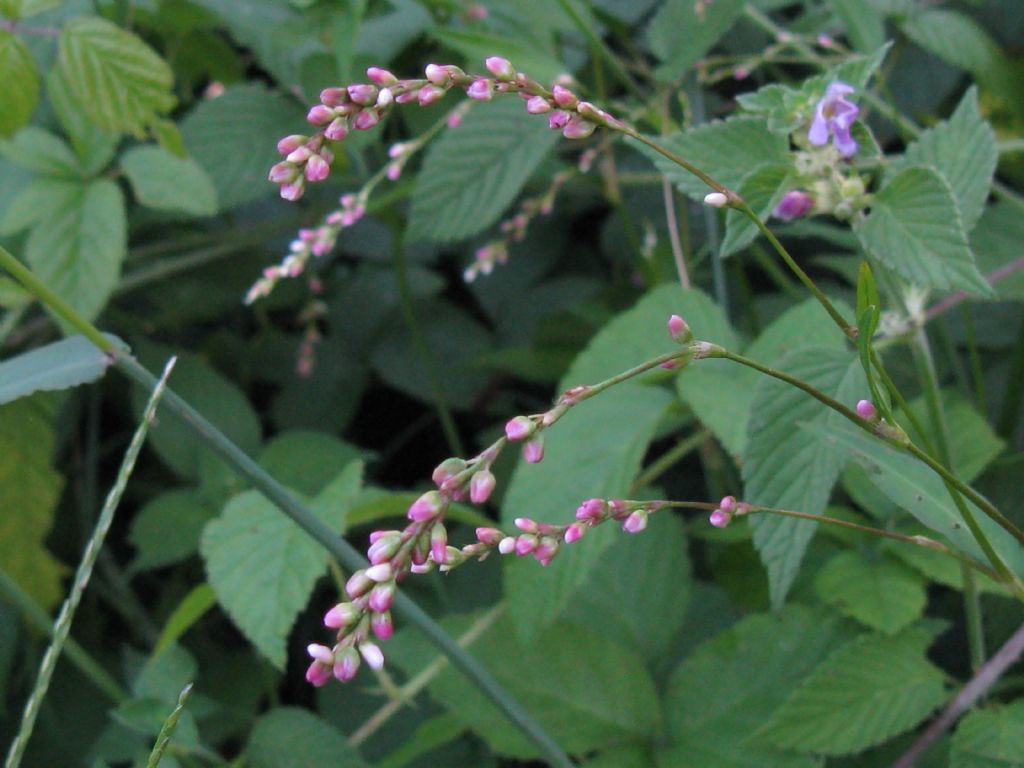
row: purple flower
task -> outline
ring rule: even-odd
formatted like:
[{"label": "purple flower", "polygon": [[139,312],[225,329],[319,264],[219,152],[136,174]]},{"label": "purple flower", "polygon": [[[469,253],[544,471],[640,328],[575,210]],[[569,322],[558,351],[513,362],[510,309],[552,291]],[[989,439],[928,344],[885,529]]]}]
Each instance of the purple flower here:
[{"label": "purple flower", "polygon": [[772,215],[785,221],[790,221],[805,215],[813,208],[814,200],[809,194],[799,190],[791,190],[784,195],[782,199],[773,211]]},{"label": "purple flower", "polygon": [[829,86],[823,99],[818,102],[815,115],[808,133],[808,139],[813,145],[822,146],[828,142],[830,134],[833,138],[834,144],[843,157],[850,157],[858,151],[858,144],[851,136],[850,130],[859,113],[859,107],[844,98],[855,91],[853,87],[841,82],[835,82]]}]

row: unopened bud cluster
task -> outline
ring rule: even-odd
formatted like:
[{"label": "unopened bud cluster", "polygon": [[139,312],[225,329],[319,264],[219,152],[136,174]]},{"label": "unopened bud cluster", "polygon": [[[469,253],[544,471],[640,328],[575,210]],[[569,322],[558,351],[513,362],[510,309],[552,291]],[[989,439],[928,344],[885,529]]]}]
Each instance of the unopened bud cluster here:
[{"label": "unopened bud cluster", "polygon": [[709,521],[712,526],[719,528],[724,528],[728,526],[734,518],[748,513],[751,509],[750,505],[744,502],[739,502],[731,495],[721,499],[717,508],[710,513],[709,517]]}]

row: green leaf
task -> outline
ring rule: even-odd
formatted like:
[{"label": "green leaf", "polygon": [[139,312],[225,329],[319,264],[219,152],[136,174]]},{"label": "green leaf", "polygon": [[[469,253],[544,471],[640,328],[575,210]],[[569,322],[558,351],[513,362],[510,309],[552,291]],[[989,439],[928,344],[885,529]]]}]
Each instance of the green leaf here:
[{"label": "green leaf", "polygon": [[[513,625],[514,620],[505,616],[482,633],[471,649],[475,656],[568,753],[581,753],[629,741],[651,738],[658,725],[659,715],[653,682],[637,655],[600,635],[569,624],[557,622],[528,642],[520,639]],[[428,687],[432,698],[456,715],[500,754],[526,759],[536,756],[536,748],[466,677],[448,667]],[[392,659],[411,675],[419,671],[436,656],[434,649],[423,644],[412,650],[408,636],[392,641]],[[465,628],[465,622],[442,621],[446,629]]]},{"label": "green leaf", "polygon": [[[946,432],[953,438],[948,442],[953,473],[966,482],[973,482],[1004,450],[1006,443],[995,432],[988,420],[958,391],[951,389],[941,390],[940,400],[946,424]],[[910,402],[910,408],[934,439],[928,414],[926,401],[923,396]]]},{"label": "green leaf", "polygon": [[199,493],[193,489],[179,489],[164,492],[146,503],[132,521],[128,538],[138,551],[129,570],[136,572],[158,568],[182,561],[198,552],[199,540],[203,529],[216,512],[207,506]]},{"label": "green leaf", "polygon": [[343,735],[326,722],[307,710],[290,707],[279,707],[272,710],[259,718],[253,727],[246,753],[246,763],[256,768],[312,768],[316,766],[330,766],[334,768],[367,768],[367,764],[356,749],[348,744]]},{"label": "green leaf", "polygon": [[459,719],[450,713],[446,713],[431,718],[420,723],[412,734],[404,739],[400,746],[375,763],[376,768],[402,768],[410,764],[413,760],[453,741],[466,732],[467,728]]},{"label": "green leaf", "polygon": [[0,3],[0,14],[14,20],[28,17],[59,6],[63,4],[64,0],[2,0]]},{"label": "green leaf", "polygon": [[815,580],[816,591],[824,602],[838,607],[840,611],[873,629],[889,634],[896,633],[923,615],[926,599],[925,584],[914,572],[890,558],[870,559],[857,552],[849,551],[836,555],[818,573]]},{"label": "green leaf", "polygon": [[26,259],[38,277],[87,319],[94,319],[102,309],[117,283],[126,251],[127,230],[123,195],[117,185],[108,178],[78,184],[75,193],[64,200],[62,206],[51,209],[48,216],[33,227],[26,246]]},{"label": "green leaf", "polygon": [[34,126],[30,126],[21,130],[9,142],[0,142],[0,150],[7,159],[22,167],[40,174],[66,179],[81,179],[83,175],[82,168],[75,154],[61,139],[49,132]]},{"label": "green leaf", "polygon": [[134,695],[141,699],[149,699],[166,703],[176,702],[181,689],[190,682],[194,681],[198,672],[198,663],[189,651],[178,645],[171,645],[159,652],[155,652],[146,662],[133,681],[131,688]]},{"label": "green leaf", "polygon": [[651,49],[662,62],[655,74],[661,82],[673,82],[679,80],[697,60],[706,54],[728,31],[741,15],[744,4],[742,0],[719,0],[713,3],[697,4],[690,0],[667,0],[652,19],[647,30],[647,38]]},{"label": "green leaf", "polygon": [[809,768],[821,763],[811,758],[784,753],[757,736],[757,730],[829,651],[846,638],[846,631],[838,621],[800,606],[789,606],[776,613],[750,615],[697,648],[670,676],[664,702],[669,744],[659,750],[658,765],[667,768],[755,768],[760,765],[781,768]]},{"label": "green leaf", "polygon": [[66,23],[60,36],[58,65],[80,108],[102,128],[130,133],[140,138],[144,136],[147,127],[174,105],[175,99],[171,92],[173,74],[167,63],[138,36],[98,17],[83,15]]},{"label": "green leaf", "polygon": [[993,293],[978,270],[964,232],[960,215],[949,183],[937,172],[929,168],[915,167],[903,171],[890,180],[873,199],[870,213],[866,219],[853,225],[865,252],[915,285],[942,290],[964,290],[986,296]]},{"label": "green leaf", "polygon": [[992,76],[1005,66],[1003,56],[998,45],[978,23],[963,13],[946,9],[915,7],[913,12],[906,17],[901,25],[902,31],[914,42],[939,58],[970,73],[982,81]]},{"label": "green leaf", "polygon": [[111,358],[83,336],[74,336],[30,351],[0,363],[0,405],[39,391],[50,391],[66,389],[96,380],[102,376],[111,363]]},{"label": "green leaf", "polygon": [[1024,240],[1024,219],[1015,205],[1003,201],[987,208],[970,235],[971,248],[976,255],[979,270],[989,278],[1001,277],[993,287],[998,298],[1004,300],[1024,300],[1024,270],[1016,269],[1015,262],[1021,258],[1020,245]]},{"label": "green leaf", "polygon": [[322,432],[296,430],[278,434],[263,448],[258,461],[276,480],[303,495],[312,496],[320,493],[338,479],[338,467],[344,467],[350,462],[363,456],[361,450],[329,434]]},{"label": "green leaf", "polygon": [[885,41],[885,18],[874,6],[870,0],[829,0],[832,8],[841,21],[851,42],[856,50],[863,52],[871,52],[882,46]]},{"label": "green leaf", "polygon": [[80,182],[55,179],[43,176],[35,178],[14,197],[0,220],[0,234],[8,235],[17,233],[47,218],[52,208],[58,210],[70,205],[74,205],[81,191]]},{"label": "green leaf", "polygon": [[205,582],[196,586],[185,596],[167,619],[154,648],[154,653],[158,654],[175,643],[200,619],[216,604],[216,595],[213,589]]},{"label": "green leaf", "polygon": [[119,133],[104,130],[88,119],[84,113],[79,109],[60,69],[54,68],[46,75],[46,85],[47,95],[68,137],[85,174],[91,176],[100,173],[113,158],[121,137]]},{"label": "green leaf", "polygon": [[1008,768],[1024,764],[1024,700],[1019,699],[1005,706],[997,705],[971,711],[959,724],[952,740],[950,755],[950,768]]},{"label": "green leaf", "polygon": [[[704,172],[726,186],[736,189],[752,168],[764,165],[783,165],[789,162],[789,138],[771,133],[766,122],[759,118],[742,117],[698,126],[680,134],[653,138],[674,153],[696,164]],[[685,194],[701,202],[709,190],[705,183],[668,159],[639,143],[631,141],[631,145],[653,160],[658,170],[666,176]]]},{"label": "green leaf", "polygon": [[[745,491],[744,499],[754,504],[820,514],[824,511],[844,461],[844,455],[833,451],[823,435],[800,429],[803,424],[820,424],[825,432],[846,420],[797,388],[776,379],[764,377],[757,386],[748,427],[749,442],[742,471]],[[814,522],[764,514],[751,517],[755,545],[767,570],[773,603],[781,604],[796,576],[806,548],[815,530]],[[845,350],[827,347],[804,347],[795,350],[782,360],[782,369],[851,408],[868,388],[857,356]]]},{"label": "green leaf", "polygon": [[915,726],[945,700],[944,673],[929,662],[924,654],[933,637],[923,629],[910,629],[896,636],[864,635],[833,652],[775,713],[763,730],[764,735],[779,746],[799,751],[830,755],[852,754],[881,743]]},{"label": "green leaf", "polygon": [[[285,667],[287,638],[297,615],[306,605],[315,583],[326,569],[327,554],[322,547],[257,491],[246,491],[230,500],[220,515],[205,527],[200,544],[209,582],[217,594],[218,600],[238,627],[263,655],[282,671]],[[354,498],[360,487],[363,467],[361,462],[353,461],[343,471],[350,498]],[[314,504],[314,512],[333,528],[339,530],[345,506],[335,504],[322,508]]]},{"label": "green leaf", "polygon": [[211,179],[193,159],[176,157],[167,151],[156,147],[147,146],[133,148],[121,156],[120,165],[132,186],[136,199],[143,205],[153,209],[179,212],[198,217],[212,215],[217,212],[216,190]]},{"label": "green leaf", "polygon": [[965,231],[971,232],[982,213],[989,193],[998,159],[995,135],[990,125],[980,115],[977,87],[972,87],[964,95],[957,109],[949,119],[921,133],[905,152],[905,162],[897,165],[897,170],[909,165],[934,167],[949,182],[957,202]]},{"label": "green leaf", "polygon": [[12,33],[4,29],[0,29],[0,82],[4,82],[3,108],[0,112],[0,137],[10,137],[29,122],[39,98],[39,76],[30,52],[23,42]]},{"label": "green leaf", "polygon": [[[789,164],[761,165],[752,171],[741,181],[737,191],[746,201],[762,220],[766,221],[785,193],[793,188],[793,167]],[[730,208],[726,214],[726,227],[725,236],[719,251],[721,257],[726,257],[744,249],[757,237],[759,231],[755,223],[740,211]]]},{"label": "green leaf", "polygon": [[439,42],[463,55],[470,71],[479,71],[485,59],[498,53],[503,57],[511,61],[515,68],[541,83],[552,84],[558,76],[572,70],[552,54],[533,47],[527,40],[476,30],[436,26],[429,29],[429,35]]},{"label": "green leaf", "polygon": [[[572,520],[576,508],[589,497],[612,498],[625,494],[669,401],[665,391],[630,380],[571,410],[546,436],[545,460],[538,465],[519,464],[512,475],[503,504],[502,519],[510,525],[513,519],[525,515],[543,522],[560,523]],[[647,294],[636,306],[609,322],[578,357],[560,384],[560,390],[582,384],[593,384],[671,348],[672,343],[663,331],[666,318],[673,312],[695,317],[711,302],[697,290],[684,291],[674,286],[663,286]],[[505,572],[511,614],[524,639],[536,635],[559,615],[573,595],[589,580],[601,554],[620,533],[608,524],[589,533],[585,547],[566,547],[547,569],[530,560],[510,563]]]},{"label": "green leaf", "polygon": [[495,222],[519,193],[534,170],[558,141],[560,134],[547,128],[544,120],[526,112],[516,100],[504,100],[472,109],[457,128],[447,130],[427,150],[412,198],[408,237],[443,242],[464,239],[482,231]]},{"label": "green leaf", "polygon": [[[281,137],[294,133],[304,124],[304,115],[293,102],[281,95],[267,91],[261,84],[228,87],[220,97],[201,101],[183,121],[181,127],[187,150],[213,180],[221,210],[227,210],[246,202],[268,197],[276,188],[266,180],[269,169],[279,158],[274,147]],[[245,147],[246,151],[238,151],[238,147]]]},{"label": "green leaf", "polygon": [[52,464],[55,445],[55,435],[46,415],[34,400],[23,400],[0,407],[0,508],[6,511],[0,515],[0,568],[43,608],[48,609],[57,604],[63,593],[61,578],[65,569],[43,545],[52,527],[54,513],[65,480]]}]

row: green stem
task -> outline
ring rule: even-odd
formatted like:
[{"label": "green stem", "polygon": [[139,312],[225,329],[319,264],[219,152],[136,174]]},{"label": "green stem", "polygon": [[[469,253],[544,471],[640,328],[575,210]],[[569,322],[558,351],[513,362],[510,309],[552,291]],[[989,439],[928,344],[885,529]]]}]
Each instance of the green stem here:
[{"label": "green stem", "polygon": [[969,303],[962,304],[961,311],[971,369],[971,374],[974,384],[976,405],[981,412],[985,412],[987,408],[987,401],[983,369],[977,339],[972,309]]},{"label": "green stem", "polygon": [[579,11],[572,0],[558,0],[558,3],[585,37],[593,48],[608,65],[619,81],[635,96],[641,99],[645,99],[645,94],[622,64],[614,53],[592,27]]},{"label": "green stem", "polygon": [[1024,400],[1024,320],[1019,329],[1017,342],[1013,351],[1013,356],[997,424],[997,432],[1006,439],[1012,441],[1018,429],[1021,411]]},{"label": "green stem", "polygon": [[621,132],[647,146],[694,175],[715,191],[722,193],[731,200],[739,200],[735,192],[718,182],[685,159],[628,125],[624,125],[620,128]]},{"label": "green stem", "polygon": [[[67,658],[96,688],[105,694],[116,704],[120,704],[128,700],[129,694],[79,643],[69,636],[65,640],[64,650]],[[54,635],[53,622],[51,618],[4,571],[0,570],[0,593],[20,611],[26,622],[52,639]]]}]

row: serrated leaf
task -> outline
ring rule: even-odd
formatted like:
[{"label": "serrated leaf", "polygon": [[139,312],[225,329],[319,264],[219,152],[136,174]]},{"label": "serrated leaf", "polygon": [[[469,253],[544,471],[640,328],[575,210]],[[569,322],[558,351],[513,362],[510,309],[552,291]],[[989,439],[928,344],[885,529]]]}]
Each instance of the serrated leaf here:
[{"label": "serrated leaf", "polygon": [[647,38],[651,49],[662,62],[656,71],[657,78],[664,83],[678,81],[696,61],[703,56],[725,35],[742,13],[744,2],[740,0],[722,0],[708,4],[697,4],[690,0],[667,0],[652,19],[647,30]]},{"label": "serrated leaf", "polygon": [[26,259],[38,277],[87,319],[96,318],[117,284],[126,250],[127,229],[123,195],[115,183],[107,178],[79,184],[75,194],[65,199],[62,207],[50,209],[48,216],[33,227],[26,246]]},{"label": "serrated leaf", "polygon": [[52,210],[60,210],[74,205],[81,191],[81,182],[44,177],[35,178],[14,197],[0,220],[0,234],[8,235],[17,233],[47,218]]},{"label": "serrated leaf", "polygon": [[163,567],[183,560],[197,553],[201,533],[206,524],[214,517],[216,511],[207,507],[199,493],[192,489],[173,489],[155,497],[145,504],[132,521],[128,538],[138,551],[131,565],[131,571],[136,572]]},{"label": "serrated leaf", "polygon": [[338,469],[363,456],[360,449],[327,433],[301,430],[292,430],[277,435],[265,445],[260,454],[259,463],[280,483],[301,494],[309,496],[320,494],[338,480]]},{"label": "serrated leaf", "polygon": [[830,755],[852,754],[881,743],[921,722],[945,700],[944,673],[927,660],[925,652],[932,639],[931,633],[912,628],[896,636],[864,635],[833,652],[786,701],[764,728],[763,734],[777,745],[798,751]]},{"label": "serrated leaf", "polygon": [[950,768],[1008,768],[1024,764],[1024,700],[1019,699],[1007,705],[997,705],[969,712],[959,724],[953,737],[950,752]]},{"label": "serrated leaf", "polygon": [[[279,158],[274,147],[281,137],[291,134],[304,123],[304,115],[293,102],[259,84],[228,87],[220,97],[200,102],[181,124],[182,134],[189,153],[210,176],[217,191],[217,199],[222,209],[227,210],[246,202],[270,196],[276,188],[267,181],[268,170]],[[237,151],[240,146],[246,147],[246,152]]]},{"label": "serrated leaf", "polygon": [[[819,424],[826,430],[844,422],[843,417],[795,387],[776,379],[764,377],[757,386],[748,427],[749,442],[742,471],[746,500],[753,504],[822,514],[846,457],[832,449],[823,436],[800,428],[807,424]],[[755,545],[767,570],[773,604],[781,604],[796,576],[806,548],[816,528],[813,522],[765,514],[751,517]],[[827,347],[803,347],[784,357],[780,365],[785,371],[851,408],[868,388],[858,357],[847,350]]]},{"label": "serrated leaf", "polygon": [[30,52],[23,42],[8,30],[0,28],[0,82],[4,82],[3,108],[0,112],[0,137],[8,137],[15,133],[29,122],[39,98],[39,75]]},{"label": "serrated leaf", "polygon": [[938,172],[929,168],[914,167],[897,174],[874,196],[869,217],[853,225],[865,250],[876,260],[918,286],[944,290],[960,289],[986,296],[993,293],[978,270],[964,232],[959,212],[949,184]]},{"label": "serrated leaf", "polygon": [[246,762],[256,768],[304,768],[316,766],[331,766],[335,768],[367,768],[368,764],[364,761],[355,747],[349,745],[344,736],[333,727],[308,710],[290,707],[278,707],[258,718],[252,730],[246,754]]},{"label": "serrated leaf", "polygon": [[[544,522],[559,523],[571,520],[578,505],[591,497],[614,498],[625,493],[638,469],[654,430],[670,400],[665,391],[632,380],[613,388],[571,410],[548,434],[544,461],[536,465],[519,464],[513,474],[503,504],[503,520],[510,524],[514,518],[525,515]],[[633,308],[608,323],[579,356],[560,384],[560,389],[597,382],[671,348],[663,329],[666,318],[674,312],[695,318],[712,303],[697,290],[685,291],[673,286],[663,286],[649,293]],[[619,534],[612,526],[602,526],[589,533],[585,547],[565,547],[549,568],[542,569],[533,561],[512,562],[505,572],[511,614],[524,639],[534,636],[556,619],[574,593],[586,583],[601,554]],[[691,323],[699,330],[696,318]]]},{"label": "serrated leaf", "polygon": [[[762,221],[766,221],[785,193],[793,188],[793,167],[789,164],[761,165],[751,171],[740,183],[737,191],[750,206]],[[726,257],[744,249],[757,237],[759,231],[755,223],[740,211],[730,208],[726,214],[726,229],[724,238],[719,251],[721,257]]]},{"label": "serrated leaf", "polygon": [[113,158],[121,137],[119,133],[105,130],[89,120],[76,103],[60,69],[54,68],[46,76],[46,84],[47,96],[66,133],[86,175],[94,175],[100,173]]},{"label": "serrated leaf", "polygon": [[[654,685],[640,658],[627,649],[596,633],[558,621],[528,642],[520,639],[511,619],[506,615],[481,634],[472,647],[473,654],[538,721],[565,750],[571,753],[582,753],[625,742],[649,739],[657,728],[660,717]],[[448,667],[429,686],[430,696],[468,725],[499,754],[527,759],[537,755],[536,747],[465,677]],[[392,642],[393,660],[411,676],[435,658],[433,649],[422,645],[411,647],[402,635]],[[444,627],[455,634],[466,627],[467,619],[441,621]]]},{"label": "serrated leaf", "polygon": [[[305,606],[315,583],[326,569],[327,553],[321,546],[257,491],[246,491],[230,500],[220,515],[209,523],[203,531],[200,546],[209,582],[217,594],[218,600],[238,627],[261,653],[282,671],[286,661],[286,640],[297,615]],[[352,498],[358,492],[362,477],[362,462],[354,461],[343,470]],[[314,504],[314,512],[337,531],[343,509],[335,505],[319,511]]]},{"label": "serrated leaf", "polygon": [[994,130],[980,115],[977,88],[972,86],[965,94],[956,110],[950,118],[923,132],[906,150],[905,162],[897,165],[896,170],[909,165],[935,167],[949,183],[957,202],[965,231],[970,232],[982,214],[990,189],[998,158]]},{"label": "serrated leaf", "polygon": [[0,568],[42,607],[49,609],[59,601],[63,593],[61,578],[65,570],[44,545],[53,522],[53,516],[64,482],[62,475],[54,469],[52,462],[55,444],[54,432],[42,410],[30,399],[0,407],[0,509],[5,510],[0,516]]},{"label": "serrated leaf", "polygon": [[138,36],[98,17],[84,16],[73,19],[64,25],[59,42],[58,65],[80,108],[98,125],[109,130],[128,132],[142,138],[148,125],[173,106],[176,100],[171,92],[173,73],[164,60]]},{"label": "serrated leaf", "polygon": [[786,754],[757,736],[758,729],[834,645],[845,640],[848,631],[834,618],[826,618],[801,606],[789,606],[777,613],[751,615],[697,648],[670,676],[664,703],[669,744],[658,751],[658,765],[667,768],[754,768],[768,765],[778,768],[802,768],[820,765],[820,761],[800,755]]},{"label": "serrated leaf", "polygon": [[[957,477],[969,483],[974,481],[1002,452],[1007,445],[995,432],[988,420],[957,390],[947,389],[940,392],[940,402],[948,434],[952,439],[948,442],[952,469]],[[934,439],[935,435],[931,427],[926,401],[923,396],[910,402],[910,408]]]},{"label": "serrated leaf", "polygon": [[1014,263],[1020,256],[1020,245],[1024,240],[1024,219],[1015,205],[1004,202],[999,202],[986,208],[981,218],[970,234],[970,243],[981,272],[991,279],[996,276],[1000,278],[993,286],[998,298],[1005,300],[1024,300],[1024,272],[1015,268]]},{"label": "serrated leaf", "polygon": [[136,147],[123,154],[120,160],[121,167],[132,186],[136,199],[143,205],[153,209],[179,212],[198,217],[212,215],[217,212],[216,190],[211,179],[193,159],[176,157],[165,150],[155,147]]},{"label": "serrated leaf", "polygon": [[63,140],[49,132],[34,126],[28,126],[20,131],[9,141],[0,143],[0,152],[13,163],[34,172],[63,179],[82,179],[83,170],[76,156]]},{"label": "serrated leaf", "polygon": [[471,111],[457,128],[447,130],[427,151],[412,198],[408,237],[443,242],[464,239],[482,231],[495,222],[518,194],[534,170],[558,141],[560,134],[547,128],[544,120],[528,113],[514,100],[503,100]]},{"label": "serrated leaf", "polygon": [[[695,164],[704,172],[726,186],[736,188],[751,169],[766,164],[775,165],[789,163],[789,138],[772,133],[764,119],[745,117],[701,125],[682,133],[654,139],[674,153]],[[697,200],[702,200],[709,190],[705,183],[668,159],[641,144],[631,141],[631,145],[653,160],[658,170],[666,176],[685,194]]]},{"label": "serrated leaf", "polygon": [[102,376],[112,361],[105,353],[84,337],[76,336],[46,345],[0,363],[0,405],[39,391],[51,391],[65,389],[96,380]]},{"label": "serrated leaf", "polygon": [[885,557],[870,560],[858,552],[848,551],[836,555],[818,573],[815,580],[816,591],[824,602],[838,607],[840,611],[873,629],[889,634],[900,631],[922,615],[926,601],[925,584],[915,573],[894,560]]}]

